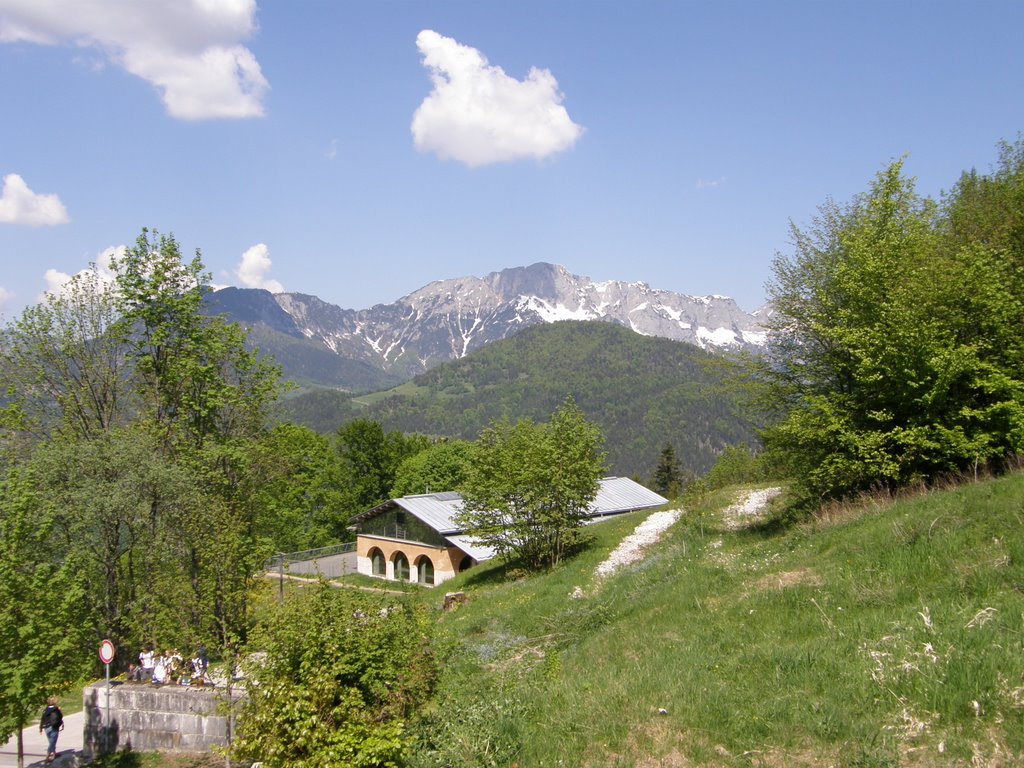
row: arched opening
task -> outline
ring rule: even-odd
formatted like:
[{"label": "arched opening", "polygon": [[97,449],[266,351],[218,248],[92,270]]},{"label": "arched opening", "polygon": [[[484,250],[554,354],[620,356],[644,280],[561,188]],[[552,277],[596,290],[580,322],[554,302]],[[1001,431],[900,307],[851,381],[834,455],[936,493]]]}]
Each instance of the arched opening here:
[{"label": "arched opening", "polygon": [[459,565],[458,570],[461,574],[461,572],[467,570],[473,566],[475,562],[471,556],[467,555],[462,558]]},{"label": "arched opening", "polygon": [[423,584],[434,584],[434,569],[431,559],[425,555],[421,555],[416,561],[417,571],[417,582]]},{"label": "arched opening", "polygon": [[400,581],[408,581],[410,577],[410,566],[407,558],[402,552],[398,552],[393,555],[394,579]]},{"label": "arched opening", "polygon": [[373,576],[384,577],[386,574],[386,560],[382,551],[378,548],[374,547],[370,551],[369,555],[371,563],[371,572]]}]

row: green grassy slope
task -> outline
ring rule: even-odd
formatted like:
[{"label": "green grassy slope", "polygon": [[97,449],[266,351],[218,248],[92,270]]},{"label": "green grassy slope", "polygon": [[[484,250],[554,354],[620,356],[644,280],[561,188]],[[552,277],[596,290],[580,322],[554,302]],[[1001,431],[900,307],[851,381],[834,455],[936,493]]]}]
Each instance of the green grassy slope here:
[{"label": "green grassy slope", "polygon": [[646,515],[628,516],[591,527],[596,545],[549,574],[508,582],[497,564],[478,568],[445,587],[467,591],[469,604],[439,619],[445,670],[412,764],[422,766],[747,766],[935,766],[1024,765],[1024,475],[1018,474],[949,491],[849,510],[832,520],[776,532],[767,527],[730,528],[721,515],[737,491],[721,493],[677,522],[642,562],[598,583],[593,576],[595,567]]}]

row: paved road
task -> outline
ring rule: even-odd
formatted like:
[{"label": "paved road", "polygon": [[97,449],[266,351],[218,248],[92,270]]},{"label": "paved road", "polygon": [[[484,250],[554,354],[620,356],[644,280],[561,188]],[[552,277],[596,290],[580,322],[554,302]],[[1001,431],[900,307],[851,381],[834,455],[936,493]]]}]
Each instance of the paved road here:
[{"label": "paved road", "polygon": [[[57,741],[58,759],[49,765],[53,768],[61,768],[75,765],[75,753],[81,752],[83,745],[84,713],[80,712],[64,717],[65,726]],[[24,766],[43,766],[46,754],[47,742],[45,735],[39,732],[38,723],[23,730]],[[17,735],[14,735],[0,750],[0,768],[15,768],[17,764]]]},{"label": "paved road", "polygon": [[334,579],[348,574],[357,572],[357,553],[353,551],[310,560],[289,562],[286,568],[286,574],[297,575],[315,576],[320,575],[327,579]]}]

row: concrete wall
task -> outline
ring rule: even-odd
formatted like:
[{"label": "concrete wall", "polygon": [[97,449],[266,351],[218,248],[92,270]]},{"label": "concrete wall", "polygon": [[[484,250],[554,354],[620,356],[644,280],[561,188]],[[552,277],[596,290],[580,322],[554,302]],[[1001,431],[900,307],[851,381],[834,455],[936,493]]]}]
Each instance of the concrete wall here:
[{"label": "concrete wall", "polygon": [[386,572],[384,579],[395,580],[394,565],[395,556],[400,553],[406,556],[410,566],[410,582],[418,582],[417,563],[421,557],[429,558],[434,569],[434,586],[452,578],[457,574],[459,562],[466,556],[463,551],[455,547],[440,548],[424,544],[359,534],[357,538],[357,571],[362,574],[372,576],[371,553],[375,548],[381,550],[386,560]]},{"label": "concrete wall", "polygon": [[227,693],[225,689],[208,687],[161,686],[139,683],[111,683],[108,714],[107,684],[97,683],[85,688],[83,692],[85,719],[83,738],[83,751],[88,756],[129,748],[135,751],[164,751],[203,752],[227,744],[228,726],[226,714]]}]

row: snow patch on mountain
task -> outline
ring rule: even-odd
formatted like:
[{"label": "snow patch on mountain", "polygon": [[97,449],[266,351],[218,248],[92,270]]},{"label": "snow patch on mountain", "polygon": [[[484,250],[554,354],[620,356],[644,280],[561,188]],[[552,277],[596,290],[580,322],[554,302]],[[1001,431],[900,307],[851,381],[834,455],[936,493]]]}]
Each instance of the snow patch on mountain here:
[{"label": "snow patch on mountain", "polygon": [[582,306],[573,309],[560,303],[554,305],[536,296],[523,296],[517,304],[520,309],[534,312],[544,322],[548,323],[566,320],[577,320],[581,321],[599,319],[600,315]]},{"label": "snow patch on mountain", "polygon": [[725,328],[710,329],[703,327],[699,327],[696,332],[697,337],[701,340],[703,346],[726,347],[736,345],[738,342],[735,331]]},{"label": "snow patch on mountain", "polygon": [[[615,322],[643,335],[669,338],[713,350],[757,349],[766,343],[765,323],[772,309],[766,305],[752,314],[742,311],[731,298],[718,295],[696,297],[652,288],[646,282],[598,281],[572,274],[561,266],[540,263],[488,274],[435,281],[393,302],[361,310],[343,309],[306,294],[272,294],[254,289],[233,289],[232,306],[249,314],[242,322],[266,322],[264,318],[273,318],[275,329],[317,341],[337,355],[396,374],[414,375],[439,363],[463,357],[489,343],[507,337],[528,326],[566,320]],[[263,297],[243,301],[239,294]]]}]

